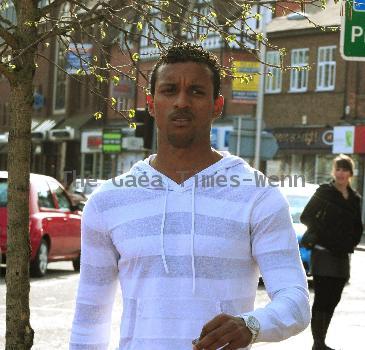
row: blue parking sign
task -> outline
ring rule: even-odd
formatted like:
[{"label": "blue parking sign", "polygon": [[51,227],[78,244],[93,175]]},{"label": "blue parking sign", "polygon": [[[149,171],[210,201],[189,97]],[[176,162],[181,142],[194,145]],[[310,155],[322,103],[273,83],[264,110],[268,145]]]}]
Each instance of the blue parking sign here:
[{"label": "blue parking sign", "polygon": [[365,0],[354,0],[353,3],[353,9],[356,11],[365,11]]}]

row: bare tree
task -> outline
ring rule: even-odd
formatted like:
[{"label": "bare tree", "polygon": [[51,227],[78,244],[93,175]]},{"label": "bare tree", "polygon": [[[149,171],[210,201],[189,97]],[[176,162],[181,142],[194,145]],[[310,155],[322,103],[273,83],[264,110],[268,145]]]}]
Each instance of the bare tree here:
[{"label": "bare tree", "polygon": [[[250,53],[259,60],[259,43],[280,51],[282,58],[285,52],[282,48],[275,47],[259,32],[257,24],[262,20],[263,9],[275,12],[275,7],[280,7],[289,11],[305,12],[305,6],[325,6],[327,0],[289,0],[285,1],[265,0],[216,0],[210,1],[160,0],[2,0],[0,6],[0,50],[1,54],[0,73],[7,78],[10,85],[10,104],[11,112],[9,136],[8,171],[8,231],[6,283],[7,287],[6,304],[6,349],[30,349],[33,344],[34,332],[30,324],[29,293],[30,289],[29,276],[29,259],[30,253],[29,230],[29,189],[32,109],[33,101],[33,81],[39,59],[46,59],[52,64],[57,64],[41,54],[39,47],[48,43],[56,38],[63,46],[65,56],[72,45],[80,62],[77,72],[70,78],[82,81],[84,77],[95,82],[89,92],[97,95],[104,106],[108,105],[115,109],[116,100],[106,94],[108,83],[117,83],[121,74],[136,81],[141,54],[138,48],[142,39],[148,40],[161,53],[169,43],[183,40],[203,42],[212,34],[218,34],[226,45],[236,44],[240,48]],[[119,46],[122,53],[128,57],[128,64],[113,67],[110,63],[110,47],[114,44],[116,36],[123,39]],[[92,60],[85,59],[83,44],[92,41],[97,53]],[[133,123],[134,110],[118,111],[123,118]],[[94,113],[96,118],[101,118],[106,108],[101,108]],[[231,67],[224,67],[221,75],[231,75]],[[14,17],[10,18],[5,15],[11,7],[14,11]],[[200,6],[204,6],[204,11],[197,10]],[[240,78],[247,81],[247,75]],[[158,21],[164,26],[157,26]],[[64,70],[60,65],[57,69]]]}]

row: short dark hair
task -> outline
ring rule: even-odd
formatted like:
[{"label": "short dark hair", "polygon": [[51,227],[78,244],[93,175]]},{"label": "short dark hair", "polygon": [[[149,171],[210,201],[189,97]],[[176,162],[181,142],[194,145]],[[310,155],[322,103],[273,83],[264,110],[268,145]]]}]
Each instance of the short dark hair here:
[{"label": "short dark hair", "polygon": [[157,77],[157,70],[161,65],[185,62],[194,62],[204,64],[210,69],[213,75],[213,94],[215,99],[219,96],[221,83],[220,76],[221,66],[216,55],[204,49],[200,45],[182,42],[180,42],[167,48],[167,51],[160,56],[153,68],[150,78],[150,92],[154,97]]},{"label": "short dark hair", "polygon": [[354,162],[351,157],[348,156],[344,154],[340,154],[340,155],[336,157],[333,161],[333,167],[336,168],[340,168],[346,170],[350,172],[351,176],[353,176],[354,170]]}]

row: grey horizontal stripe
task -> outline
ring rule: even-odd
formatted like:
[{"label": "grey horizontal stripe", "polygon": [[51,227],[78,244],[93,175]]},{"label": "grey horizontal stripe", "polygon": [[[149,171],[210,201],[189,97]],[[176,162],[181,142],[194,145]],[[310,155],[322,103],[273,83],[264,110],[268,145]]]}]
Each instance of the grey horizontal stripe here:
[{"label": "grey horizontal stripe", "polygon": [[[188,350],[192,349],[192,339],[148,339],[134,338],[136,339],[130,338],[121,338],[120,341],[119,350],[140,349],[163,350],[169,349],[172,350]],[[197,333],[197,338],[199,335]]]},{"label": "grey horizontal stripe", "polygon": [[69,350],[104,350],[108,348],[108,344],[76,344],[70,343],[70,345]]},{"label": "grey horizontal stripe", "polygon": [[[240,240],[247,239],[247,237],[249,226],[247,223],[242,223],[232,220],[196,214],[195,217],[195,234],[229,239]],[[119,239],[132,239],[140,237],[160,235],[160,230],[162,219],[162,214],[160,215],[156,215],[130,221],[121,225],[114,229],[113,235]],[[191,230],[191,213],[179,212],[172,213],[167,213],[165,221],[164,235],[189,235]]]},{"label": "grey horizontal stripe", "polygon": [[284,250],[266,253],[262,254],[258,254],[256,257],[261,270],[264,271],[280,270],[283,269],[283,271],[290,269],[298,270],[298,267],[301,266],[299,260],[299,254],[297,250],[291,249],[293,250]]},{"label": "grey horizontal stripe", "polygon": [[[166,273],[160,256],[150,256],[148,257],[140,257],[121,262],[123,273],[123,277],[132,279],[145,278],[156,278],[160,277],[175,278],[188,278],[192,276],[191,256],[165,256],[169,270],[168,274]],[[221,258],[196,256],[195,261],[196,278],[213,279],[231,279],[242,278],[251,272],[253,262],[240,259]]]},{"label": "grey horizontal stripe", "polygon": [[107,304],[108,305],[89,305],[78,303],[77,304],[75,316],[75,322],[80,323],[91,324],[100,323],[104,323],[109,321],[109,313],[111,306]]},{"label": "grey horizontal stripe", "polygon": [[153,200],[160,197],[164,195],[164,191],[160,190],[147,190],[144,188],[122,188],[118,190],[118,188],[112,188],[114,189],[97,193],[93,198],[94,202],[97,207],[98,211],[101,213],[108,210],[113,208],[120,207],[129,206],[135,204],[142,203],[149,200]]},{"label": "grey horizontal stripe", "polygon": [[282,231],[287,231],[292,229],[292,226],[289,211],[287,207],[283,207],[274,213],[270,215],[254,225],[253,230],[253,237],[261,235],[266,235],[271,233],[269,232]]},{"label": "grey horizontal stripe", "polygon": [[100,286],[110,284],[116,280],[118,274],[118,270],[117,266],[97,267],[84,263],[81,266],[80,283],[83,283],[91,285],[96,285]]},{"label": "grey horizontal stripe", "polygon": [[220,199],[236,203],[245,203],[251,201],[253,197],[257,195],[258,192],[263,189],[254,186],[244,184],[243,186],[241,181],[241,186],[237,187],[228,186],[226,187],[209,187],[205,188],[199,187],[196,192],[199,196],[203,196],[212,198],[216,199]]},{"label": "grey horizontal stripe", "polygon": [[251,298],[246,298],[244,299],[222,300],[220,306],[221,304],[221,309],[222,313],[230,314],[231,315],[235,315],[240,314],[245,307],[246,306],[250,304],[251,300]]},{"label": "grey horizontal stripe", "polygon": [[97,247],[110,248],[114,246],[112,242],[110,237],[109,232],[103,232],[97,231],[91,228],[84,224],[83,225],[83,242],[88,245],[93,247]]}]

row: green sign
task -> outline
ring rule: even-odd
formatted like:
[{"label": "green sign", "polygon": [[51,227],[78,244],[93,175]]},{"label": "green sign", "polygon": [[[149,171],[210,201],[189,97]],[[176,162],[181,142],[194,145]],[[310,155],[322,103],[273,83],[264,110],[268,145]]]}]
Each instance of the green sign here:
[{"label": "green sign", "polygon": [[360,61],[365,61],[365,0],[347,0],[345,3],[345,9],[344,13],[342,17],[341,34],[341,54],[343,59],[347,60]]},{"label": "green sign", "polygon": [[121,152],[122,137],[122,133],[121,129],[104,129],[103,132],[103,140],[102,149],[104,153],[117,153]]}]

